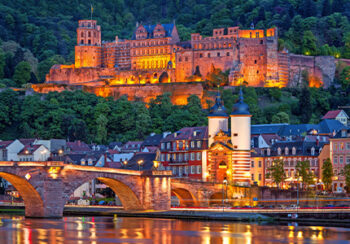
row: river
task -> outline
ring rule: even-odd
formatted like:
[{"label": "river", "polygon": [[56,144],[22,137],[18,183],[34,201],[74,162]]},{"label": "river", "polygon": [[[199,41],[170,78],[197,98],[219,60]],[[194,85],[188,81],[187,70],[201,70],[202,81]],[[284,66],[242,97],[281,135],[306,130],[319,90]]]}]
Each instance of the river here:
[{"label": "river", "polygon": [[0,215],[0,243],[76,243],[80,244],[97,243],[174,243],[178,244],[195,243],[205,244],[214,243],[235,243],[239,244],[262,243],[266,244],[273,243],[350,243],[350,229],[346,228],[332,227],[259,224],[253,223],[222,222],[210,221],[191,221],[166,219],[134,218],[92,217],[65,217],[61,219],[27,219],[21,216]]}]

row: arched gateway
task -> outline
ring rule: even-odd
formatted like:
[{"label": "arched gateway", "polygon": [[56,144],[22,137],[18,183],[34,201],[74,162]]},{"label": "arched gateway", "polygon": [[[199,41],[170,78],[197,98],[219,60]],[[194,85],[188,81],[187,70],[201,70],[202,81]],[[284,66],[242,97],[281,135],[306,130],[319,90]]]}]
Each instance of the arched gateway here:
[{"label": "arched gateway", "polygon": [[64,205],[75,190],[84,183],[94,179],[97,179],[107,185],[114,191],[121,201],[124,209],[129,210],[154,209],[159,210],[166,210],[170,209],[170,180],[171,172],[163,171],[138,171],[119,169],[91,167],[87,166],[67,165],[60,162],[0,162],[0,176],[12,184],[18,191],[24,200],[25,208],[25,215],[28,217],[62,217]]}]

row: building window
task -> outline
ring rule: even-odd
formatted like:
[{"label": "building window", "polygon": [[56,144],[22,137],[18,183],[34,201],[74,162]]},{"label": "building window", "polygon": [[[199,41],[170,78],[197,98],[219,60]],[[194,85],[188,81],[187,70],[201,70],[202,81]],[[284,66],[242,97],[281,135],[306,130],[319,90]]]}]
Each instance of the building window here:
[{"label": "building window", "polygon": [[296,148],[294,146],[292,149],[292,154],[295,155],[296,153]]},{"label": "building window", "polygon": [[334,156],[333,160],[333,164],[338,164],[338,157],[336,156]]},{"label": "building window", "polygon": [[254,161],[251,161],[251,167],[254,168]]},{"label": "building window", "polygon": [[311,149],[311,155],[314,155],[315,153],[315,148],[313,146]]},{"label": "building window", "polygon": [[257,64],[257,60],[254,60],[254,64]]},{"label": "building window", "polygon": [[238,136],[238,133],[234,133],[233,135],[234,137]]},{"label": "building window", "polygon": [[210,58],[210,53],[208,53],[208,58]]},{"label": "building window", "polygon": [[347,142],[346,145],[346,149],[349,150],[350,150],[350,142]]},{"label": "building window", "polygon": [[262,161],[259,161],[258,163],[258,167],[261,168],[262,166]]},{"label": "building window", "polygon": [[220,57],[220,53],[218,51],[217,56]]},{"label": "building window", "polygon": [[262,176],[263,175],[259,174],[258,179],[260,182],[262,180]]},{"label": "building window", "polygon": [[343,164],[343,156],[339,156],[339,164]]},{"label": "building window", "polygon": [[350,156],[346,156],[346,164],[350,164]]},{"label": "building window", "polygon": [[267,150],[267,156],[270,156],[271,150],[269,147]]},{"label": "building window", "polygon": [[166,154],[167,161],[170,161],[170,154]]},{"label": "building window", "polygon": [[201,160],[201,152],[197,152],[197,160]]},{"label": "building window", "polygon": [[165,143],[161,143],[161,148],[162,150],[165,149]]},{"label": "building window", "polygon": [[281,155],[281,149],[280,146],[277,150],[278,155]]},{"label": "building window", "polygon": [[175,175],[176,175],[177,171],[177,168],[173,166],[172,169],[172,174]]},{"label": "building window", "polygon": [[179,156],[178,159],[180,162],[183,160],[183,154],[181,153],[177,156]]},{"label": "building window", "polygon": [[195,160],[195,153],[192,152],[190,155],[190,160]]},{"label": "building window", "polygon": [[173,144],[173,151],[176,151],[176,141],[174,141]]},{"label": "building window", "polygon": [[184,169],[184,174],[187,175],[188,175],[188,166],[185,166]]},{"label": "building window", "polygon": [[180,56],[178,60],[180,63],[182,60],[182,58]]},{"label": "building window", "polygon": [[193,174],[195,173],[195,166],[193,164],[191,167],[190,165],[191,171],[190,173]]},{"label": "building window", "polygon": [[201,166],[199,165],[197,165],[197,174],[201,174]]},{"label": "building window", "polygon": [[289,148],[287,146],[285,149],[285,155],[288,155],[289,153]]},{"label": "building window", "polygon": [[194,148],[195,144],[195,142],[193,141],[191,141],[191,148]]},{"label": "building window", "polygon": [[254,174],[251,174],[251,180],[254,181]]},{"label": "building window", "polygon": [[184,160],[187,161],[188,161],[188,153],[185,153],[184,156]]},{"label": "building window", "polygon": [[260,44],[263,44],[263,40],[260,40]]},{"label": "building window", "polygon": [[183,142],[181,141],[179,141],[179,150],[183,150]]},{"label": "building window", "polygon": [[256,38],[259,38],[259,32],[256,32]]},{"label": "building window", "polygon": [[200,53],[199,56],[201,59],[203,57],[202,53]]},{"label": "building window", "polygon": [[226,56],[230,56],[230,53],[228,52],[227,51]]},{"label": "building window", "polygon": [[188,61],[188,57],[185,57],[185,61],[187,62]]},{"label": "building window", "polygon": [[201,148],[201,141],[197,141],[197,148]]}]

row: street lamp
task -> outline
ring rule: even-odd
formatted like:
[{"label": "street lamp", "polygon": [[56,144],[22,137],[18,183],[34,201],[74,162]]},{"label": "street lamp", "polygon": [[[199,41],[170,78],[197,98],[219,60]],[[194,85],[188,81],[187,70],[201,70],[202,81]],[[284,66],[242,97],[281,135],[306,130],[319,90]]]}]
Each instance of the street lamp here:
[{"label": "street lamp", "polygon": [[139,166],[139,172],[141,169],[141,165],[145,162],[142,160],[140,160],[137,162]]},{"label": "street lamp", "polygon": [[157,170],[159,166],[159,161],[155,160],[153,162],[153,166],[155,170]]},{"label": "street lamp", "polygon": [[124,168],[126,168],[127,167],[128,161],[126,160],[123,161]]},{"label": "street lamp", "polygon": [[228,184],[226,177],[225,177],[223,181],[222,190],[222,198],[223,210],[224,212],[224,198],[226,201],[226,194],[224,197],[224,185],[226,185],[226,192],[227,190],[227,182]]}]

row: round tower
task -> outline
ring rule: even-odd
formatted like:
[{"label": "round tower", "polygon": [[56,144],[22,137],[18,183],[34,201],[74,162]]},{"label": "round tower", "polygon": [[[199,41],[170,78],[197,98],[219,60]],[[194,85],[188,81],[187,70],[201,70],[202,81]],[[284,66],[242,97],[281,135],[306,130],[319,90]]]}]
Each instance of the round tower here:
[{"label": "round tower", "polygon": [[243,96],[242,89],[240,89],[239,99],[237,103],[233,106],[233,110],[230,115],[231,119],[231,140],[234,152],[232,156],[233,168],[232,176],[234,181],[245,184],[249,184],[250,180],[250,168],[251,130],[251,116],[248,105],[243,101]]},{"label": "round tower", "polygon": [[224,131],[228,131],[228,119],[229,117],[223,104],[221,100],[220,94],[219,91],[216,97],[215,105],[211,108],[209,113],[208,116],[208,146],[209,148],[214,141],[215,134],[216,135],[220,130]]}]

